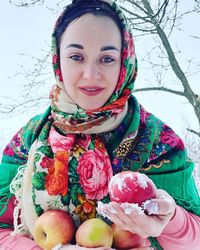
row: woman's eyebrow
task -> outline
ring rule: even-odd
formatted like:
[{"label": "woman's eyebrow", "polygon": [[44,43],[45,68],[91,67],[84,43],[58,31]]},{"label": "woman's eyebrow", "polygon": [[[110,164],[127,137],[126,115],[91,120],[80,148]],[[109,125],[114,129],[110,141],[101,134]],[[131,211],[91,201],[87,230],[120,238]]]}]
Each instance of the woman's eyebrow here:
[{"label": "woman's eyebrow", "polygon": [[[120,50],[115,47],[116,46],[108,45],[110,46],[105,46],[101,47],[100,51],[114,50],[118,51]],[[84,49],[84,48],[81,44],[77,44],[73,43],[74,44],[70,44],[65,47],[65,49],[69,48],[73,48]]]},{"label": "woman's eyebrow", "polygon": [[119,49],[118,49],[114,46],[104,46],[99,50],[101,51],[114,50],[119,51]]},{"label": "woman's eyebrow", "polygon": [[79,44],[73,44],[75,43],[71,44],[70,44],[65,47],[65,49],[73,47],[72,48],[84,49],[84,47],[83,46]]}]

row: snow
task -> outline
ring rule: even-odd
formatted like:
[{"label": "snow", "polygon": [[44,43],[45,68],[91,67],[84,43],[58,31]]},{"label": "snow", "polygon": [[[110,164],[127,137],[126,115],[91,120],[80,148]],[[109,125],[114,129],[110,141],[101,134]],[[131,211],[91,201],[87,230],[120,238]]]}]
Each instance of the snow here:
[{"label": "snow", "polygon": [[150,201],[152,200],[149,200],[145,201],[142,205],[143,209],[147,211],[148,215],[150,215],[157,214],[159,210],[159,205],[157,203]]},{"label": "snow", "polygon": [[121,193],[124,189],[129,189],[128,185],[127,187],[126,184],[126,179],[130,179],[134,182],[136,186],[139,186],[144,189],[148,187],[148,185],[147,181],[149,181],[149,178],[145,175],[140,173],[132,172],[124,172],[117,174],[112,177],[109,183],[109,191],[112,197],[114,197],[114,193],[113,192],[116,186]]},{"label": "snow", "polygon": [[97,209],[96,207],[97,212],[103,216],[104,217],[108,217],[106,218],[110,219],[110,213],[115,214],[118,212],[109,204],[103,204],[100,200],[98,203]]},{"label": "snow", "polygon": [[139,174],[137,175],[138,181],[138,185],[144,189],[148,187],[147,180],[149,180],[149,179],[146,175],[142,174],[137,173]]},{"label": "snow", "polygon": [[122,203],[121,206],[124,211],[124,213],[128,215],[132,213],[133,212],[135,212],[141,215],[144,214],[144,210],[139,206],[137,205],[139,204],[129,203],[125,202],[127,203]]}]

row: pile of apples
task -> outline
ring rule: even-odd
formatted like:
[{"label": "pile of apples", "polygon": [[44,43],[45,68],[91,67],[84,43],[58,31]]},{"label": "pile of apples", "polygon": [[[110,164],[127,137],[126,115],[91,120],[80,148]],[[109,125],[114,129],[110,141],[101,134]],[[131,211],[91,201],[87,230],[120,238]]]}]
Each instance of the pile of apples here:
[{"label": "pile of apples", "polygon": [[[75,226],[71,217],[67,212],[60,210],[49,210],[38,217],[38,218],[35,224],[33,235],[35,241],[42,249],[49,250],[59,244],[70,244],[75,239],[78,245],[89,248],[102,247],[112,247],[112,246],[118,250],[127,250],[131,248],[144,246],[145,240],[136,234],[123,230],[113,223],[111,226],[99,218],[90,219],[84,222],[78,227],[77,231],[75,231]],[[146,176],[137,172],[126,171],[115,175],[111,179],[109,185],[109,193],[111,201],[115,201],[121,203],[136,203],[140,206],[144,202],[149,199],[155,198],[155,192],[156,188],[153,182]]]}]

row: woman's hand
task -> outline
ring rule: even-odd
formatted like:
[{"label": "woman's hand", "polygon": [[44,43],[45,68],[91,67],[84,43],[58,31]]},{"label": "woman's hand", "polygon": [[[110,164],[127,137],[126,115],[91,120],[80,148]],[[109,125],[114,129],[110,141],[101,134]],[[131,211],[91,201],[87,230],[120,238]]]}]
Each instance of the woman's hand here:
[{"label": "woman's hand", "polygon": [[147,214],[139,212],[137,208],[136,209],[132,208],[131,212],[125,213],[120,204],[115,202],[111,202],[107,205],[106,214],[109,219],[114,223],[120,227],[121,229],[126,230],[139,235],[144,238],[151,237],[149,236],[155,237],[159,236],[162,232],[168,223],[172,218],[174,216],[175,212],[176,205],[174,199],[165,191],[157,188],[156,193],[156,198],[151,200],[150,202],[146,204],[146,210],[152,214]]}]

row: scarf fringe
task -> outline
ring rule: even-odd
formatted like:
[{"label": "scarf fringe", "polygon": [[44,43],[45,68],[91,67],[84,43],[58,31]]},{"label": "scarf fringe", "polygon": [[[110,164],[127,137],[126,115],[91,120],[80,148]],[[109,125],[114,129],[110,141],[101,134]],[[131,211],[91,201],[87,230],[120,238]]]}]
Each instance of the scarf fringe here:
[{"label": "scarf fringe", "polygon": [[14,231],[10,234],[15,235],[19,234],[21,235],[25,235],[29,234],[29,231],[27,226],[23,218],[24,218],[23,213],[23,206],[22,202],[23,190],[23,185],[24,175],[26,167],[26,165],[21,165],[23,166],[19,167],[18,172],[14,179],[12,181],[10,185],[10,193],[14,194],[16,198],[16,206],[15,206],[13,215],[14,217]]}]

